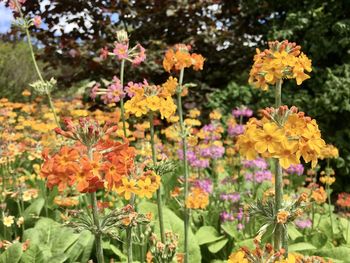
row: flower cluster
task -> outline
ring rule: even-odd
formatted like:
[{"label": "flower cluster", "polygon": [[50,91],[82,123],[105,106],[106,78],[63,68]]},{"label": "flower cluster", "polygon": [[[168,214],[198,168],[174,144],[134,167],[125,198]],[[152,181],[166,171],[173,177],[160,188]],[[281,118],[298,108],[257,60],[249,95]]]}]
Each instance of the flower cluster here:
[{"label": "flower cluster", "polygon": [[283,263],[325,263],[330,262],[321,257],[317,256],[306,256],[293,252],[288,254],[288,258],[284,258],[283,254],[286,252],[283,248],[278,251],[274,251],[273,246],[269,243],[265,244],[265,248],[261,248],[259,240],[254,240],[255,249],[250,249],[246,247],[242,247],[237,251],[232,253],[229,257],[227,263],[247,263],[260,262]]},{"label": "flower cluster", "polygon": [[312,167],[315,167],[320,156],[322,149],[325,145],[324,141],[321,137],[321,133],[316,122],[302,112],[298,112],[297,108],[293,107],[289,110],[287,106],[282,106],[278,109],[270,108],[263,110],[264,117],[259,120],[254,118],[250,119],[246,126],[244,134],[240,135],[237,141],[241,154],[249,160],[254,159],[259,154],[263,157],[267,158],[271,157],[278,158],[280,163],[283,168],[287,169],[292,165],[300,163],[300,157],[303,157],[305,163],[312,162]]},{"label": "flower cluster", "polygon": [[118,102],[125,97],[125,92],[122,85],[121,84],[120,79],[115,76],[114,75],[112,82],[108,85],[107,89],[101,88],[101,84],[97,83],[94,86],[91,91],[90,95],[92,99],[96,99],[97,95],[102,95],[101,98],[105,104],[117,103]]},{"label": "flower cluster", "polygon": [[301,176],[303,174],[304,170],[304,166],[301,164],[295,164],[293,165],[293,164],[291,165],[286,169],[285,170],[286,173],[292,175],[296,175]]},{"label": "flower cluster", "polygon": [[300,52],[301,47],[294,43],[290,43],[286,40],[281,42],[276,41],[272,42],[269,42],[269,48],[261,52],[257,48],[257,53],[254,57],[254,64],[250,72],[249,83],[254,85],[255,87],[267,90],[269,85],[275,85],[278,80],[287,79],[296,79],[297,85],[299,85],[306,79],[311,78],[304,71],[311,72],[312,70],[311,65],[311,61],[304,53]]},{"label": "flower cluster", "polygon": [[178,85],[177,80],[178,79],[170,77],[164,84],[160,85],[151,85],[146,82],[145,81],[142,85],[138,84],[129,83],[127,90],[127,94],[132,98],[125,103],[125,107],[126,113],[135,115],[136,117],[140,117],[150,112],[160,112],[162,120],[164,118],[168,119],[172,117],[176,110],[176,106],[171,96],[175,94]]},{"label": "flower cluster", "polygon": [[129,39],[126,31],[122,30],[117,32],[117,40],[114,44],[113,52],[109,52],[108,47],[105,47],[101,49],[100,54],[100,58],[105,59],[109,56],[107,55],[115,56],[119,60],[125,60],[129,61],[134,65],[138,65],[146,59],[146,55],[145,50],[140,44],[138,44],[131,48],[129,46]]},{"label": "flower cluster", "polygon": [[165,55],[163,62],[163,66],[166,71],[169,72],[173,69],[178,70],[184,69],[185,68],[189,68],[193,66],[193,69],[198,71],[203,69],[204,60],[205,60],[202,55],[194,53],[190,54],[191,47],[183,44],[177,44],[172,48],[168,49]]},{"label": "flower cluster", "polygon": [[243,166],[248,169],[244,172],[244,176],[247,181],[251,181],[259,183],[261,183],[264,181],[271,181],[272,179],[272,174],[270,170],[268,170],[268,165],[266,161],[262,158],[257,158],[257,159],[249,161],[245,160],[244,162],[243,160]]},{"label": "flower cluster", "polygon": [[165,235],[165,242],[163,243],[160,241],[154,233],[151,234],[150,239],[150,249],[148,253],[147,254],[147,262],[161,263],[164,262],[172,262],[173,259],[176,254],[177,249],[178,245],[178,235],[171,232],[166,232]]},{"label": "flower cluster", "polygon": [[186,201],[186,207],[192,209],[205,209],[209,203],[209,196],[208,192],[204,191],[202,188],[198,187],[192,187]]},{"label": "flower cluster", "polygon": [[135,149],[129,146],[128,141],[121,142],[110,139],[109,135],[116,130],[115,126],[111,127],[105,125],[102,129],[96,121],[87,118],[80,119],[78,125],[68,118],[66,121],[66,130],[56,129],[57,134],[79,141],[72,146],[63,146],[58,152],[51,156],[45,153],[45,161],[42,167],[41,172],[42,177],[46,178],[48,187],[51,188],[56,185],[61,192],[68,186],[75,186],[79,192],[95,192],[97,189],[105,187],[109,190],[114,190],[119,194],[124,196],[126,200],[130,199],[132,194],[136,194],[141,197],[151,198],[153,193],[159,188],[161,178],[152,171],[144,171],[134,164]]},{"label": "flower cluster", "polygon": [[338,197],[336,203],[339,207],[349,209],[350,207],[350,194],[348,193],[343,192],[343,193],[338,194]]}]

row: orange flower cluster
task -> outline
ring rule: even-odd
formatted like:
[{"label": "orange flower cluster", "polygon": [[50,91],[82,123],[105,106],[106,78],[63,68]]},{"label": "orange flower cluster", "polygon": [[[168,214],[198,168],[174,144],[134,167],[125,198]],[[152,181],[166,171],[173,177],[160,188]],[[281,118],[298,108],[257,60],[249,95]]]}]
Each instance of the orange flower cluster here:
[{"label": "orange flower cluster", "polygon": [[[99,142],[102,144],[96,146],[101,150],[93,153],[92,157],[90,160],[86,147],[78,143],[71,147],[67,146],[63,146],[58,152],[51,156],[44,154],[45,161],[41,170],[41,176],[47,179],[47,184],[50,189],[57,185],[60,192],[64,191],[69,186],[75,186],[79,192],[94,192],[98,189],[105,187],[110,190],[122,184],[122,178],[129,174],[133,166],[133,160],[135,153],[134,148],[128,146],[128,142],[114,142],[109,140]],[[106,154],[102,151],[106,149],[110,149]]]},{"label": "orange flower cluster", "polygon": [[300,163],[300,157],[303,157],[305,163],[312,162],[312,167],[315,167],[320,156],[325,143],[321,137],[321,133],[315,120],[305,116],[304,112],[299,112],[295,106],[290,109],[286,106],[282,106],[278,109],[268,108],[262,111],[264,116],[262,119],[251,118],[247,124],[244,133],[238,137],[237,143],[241,154],[249,160],[254,160],[259,153],[263,157],[267,158],[271,157],[278,158],[282,167],[286,169],[291,165]]},{"label": "orange flower cluster", "polygon": [[41,170],[41,176],[47,179],[47,184],[50,189],[57,184],[60,193],[69,186],[74,185],[79,192],[95,192],[97,189],[105,187],[109,190],[120,185],[124,176],[128,176],[134,165],[135,151],[133,147],[129,147],[128,141],[121,142],[110,139],[108,136],[118,128],[115,126],[110,127],[106,124],[103,128],[95,121],[88,118],[80,118],[78,125],[69,119],[65,119],[66,130],[56,129],[57,133],[66,137],[78,141],[72,146],[64,146],[56,153],[51,156],[46,151],[43,155],[45,161]]},{"label": "orange flower cluster", "polygon": [[250,72],[249,83],[254,85],[255,87],[267,90],[269,85],[275,85],[278,80],[295,78],[298,86],[306,79],[311,78],[304,71],[311,72],[312,70],[311,65],[311,61],[304,53],[300,52],[301,47],[294,43],[290,43],[286,40],[281,42],[275,41],[273,42],[269,42],[269,48],[261,52],[258,48],[254,57],[254,63]]},{"label": "orange flower cluster", "polygon": [[349,209],[350,207],[350,194],[348,193],[343,193],[345,192],[338,194],[338,198],[336,202],[337,205],[343,208],[345,208]]},{"label": "orange flower cluster", "polygon": [[317,204],[321,204],[325,202],[326,202],[327,198],[327,194],[322,186],[316,189],[317,190],[312,191],[312,195],[311,196],[314,201],[316,201]]},{"label": "orange flower cluster", "polygon": [[163,60],[163,66],[166,71],[169,72],[173,69],[178,70],[179,70],[193,66],[193,69],[197,71],[203,69],[203,65],[205,60],[203,56],[199,54],[194,53],[190,54],[190,51],[191,47],[183,44],[177,44],[172,48],[168,49]]},{"label": "orange flower cluster", "polygon": [[209,203],[209,194],[198,187],[193,187],[190,192],[186,201],[186,207],[192,209],[205,209]]}]

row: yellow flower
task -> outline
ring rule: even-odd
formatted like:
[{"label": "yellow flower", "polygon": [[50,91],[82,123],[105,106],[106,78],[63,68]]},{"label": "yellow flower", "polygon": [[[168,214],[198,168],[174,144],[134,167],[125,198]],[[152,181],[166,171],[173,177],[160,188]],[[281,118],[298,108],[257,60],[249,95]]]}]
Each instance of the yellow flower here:
[{"label": "yellow flower", "polygon": [[277,214],[277,223],[284,224],[286,223],[290,214],[288,211],[281,210],[283,211],[279,211]]},{"label": "yellow flower", "polygon": [[237,251],[239,252],[232,253],[229,258],[227,262],[228,263],[249,263],[248,259],[245,258],[245,253],[242,251]]},{"label": "yellow flower", "polygon": [[290,167],[291,166],[289,165],[301,163],[297,157],[296,152],[298,148],[298,142],[296,141],[291,141],[287,139],[286,139],[282,141],[281,148],[277,155],[278,159],[279,157],[279,162],[282,167],[282,168],[286,169]]},{"label": "yellow flower", "polygon": [[284,138],[284,134],[282,129],[280,129],[275,123],[269,122],[271,123],[265,123],[262,130],[258,129],[256,130],[255,134],[256,138],[255,149],[258,153],[264,153],[267,151],[270,153],[276,153],[279,149]]},{"label": "yellow flower", "polygon": [[3,224],[7,227],[11,227],[12,225],[13,223],[14,225],[14,216],[7,216],[3,218]]},{"label": "yellow flower", "polygon": [[137,195],[141,198],[145,197],[149,199],[153,197],[152,196],[156,189],[152,184],[152,183],[149,177],[144,180],[139,180],[137,183],[139,190],[137,191]]},{"label": "yellow flower", "polygon": [[19,228],[24,222],[24,217],[19,217],[16,223]]},{"label": "yellow flower", "polygon": [[320,204],[324,203],[327,199],[327,195],[323,187],[321,187],[313,191],[311,196],[316,202],[316,203]]},{"label": "yellow flower", "polygon": [[320,180],[323,184],[332,185],[335,181],[336,180],[335,177],[330,176],[326,175],[328,176],[324,176],[320,177]]},{"label": "yellow flower", "polygon": [[145,101],[146,105],[149,109],[153,111],[157,111],[159,109],[161,102],[160,98],[157,96],[149,96],[151,97],[147,97]]},{"label": "yellow flower", "polygon": [[124,195],[124,198],[129,201],[132,195],[133,194],[137,193],[138,190],[136,186],[136,181],[132,179],[130,181],[128,178],[124,177],[122,180],[122,185],[118,187],[117,186],[116,192],[120,195]]}]

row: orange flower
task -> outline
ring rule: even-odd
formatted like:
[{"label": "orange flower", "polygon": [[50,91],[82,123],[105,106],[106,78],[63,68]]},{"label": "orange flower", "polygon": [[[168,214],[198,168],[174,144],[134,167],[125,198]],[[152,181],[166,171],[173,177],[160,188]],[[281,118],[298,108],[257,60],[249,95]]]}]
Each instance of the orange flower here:
[{"label": "orange flower", "polygon": [[165,55],[163,62],[163,66],[166,71],[169,72],[173,69],[178,70],[179,70],[193,66],[194,71],[195,70],[202,70],[203,68],[204,60],[205,60],[202,55],[196,54],[197,53],[190,54],[190,47],[187,46],[183,44],[177,44],[174,48],[168,49]]},{"label": "orange flower", "polygon": [[283,211],[279,211],[277,215],[277,223],[284,224],[286,223],[290,214],[288,211],[281,210]]},{"label": "orange flower", "polygon": [[322,203],[326,202],[327,199],[327,195],[323,187],[321,187],[317,189],[312,192],[312,197],[316,202],[318,204],[322,204]]}]

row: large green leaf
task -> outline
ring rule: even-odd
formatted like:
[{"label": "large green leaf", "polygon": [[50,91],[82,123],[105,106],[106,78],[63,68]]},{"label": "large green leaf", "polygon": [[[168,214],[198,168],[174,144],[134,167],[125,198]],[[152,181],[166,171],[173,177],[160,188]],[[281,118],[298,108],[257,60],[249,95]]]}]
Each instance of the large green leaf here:
[{"label": "large green leaf", "polygon": [[224,236],[220,235],[214,227],[210,226],[204,226],[200,228],[199,229],[195,235],[198,244],[201,245],[213,242],[224,238]]},{"label": "large green leaf", "polygon": [[294,225],[289,225],[287,229],[288,229],[288,234],[291,239],[291,240],[295,240],[297,238],[302,236],[302,234],[298,231]]},{"label": "large green leaf", "polygon": [[20,260],[23,252],[22,251],[22,244],[20,243],[15,243],[9,247],[5,252],[0,255],[0,263],[18,263]]},{"label": "large green leaf", "polygon": [[92,247],[93,246],[89,246],[89,243],[93,242],[94,238],[94,237],[89,231],[85,230],[79,234],[79,236],[76,242],[67,250],[66,254],[70,255],[69,256],[69,262],[75,262],[80,260],[78,260],[83,254],[85,249],[89,249],[91,255]]},{"label": "large green leaf", "polygon": [[237,228],[234,224],[229,222],[224,222],[226,223],[221,224],[221,227],[225,232],[226,233],[230,236],[235,239],[237,239],[238,234],[237,229]]},{"label": "large green leaf", "polygon": [[316,255],[324,257],[327,257],[340,260],[345,260],[342,262],[349,262],[348,259],[349,259],[350,251],[350,247],[346,247],[342,246],[343,247],[337,247],[329,249],[323,249],[319,250],[314,254]]},{"label": "large green leaf", "polygon": [[32,204],[25,209],[23,215],[25,222],[28,220],[33,219],[31,218],[36,217],[40,215],[42,209],[43,209],[45,202],[44,198],[40,197],[41,198],[36,199]]},{"label": "large green leaf", "polygon": [[[182,220],[173,212],[164,205],[163,210],[164,223],[165,231],[171,231],[179,235],[179,251],[184,251],[184,224]],[[146,201],[142,201],[138,206],[139,213],[146,213],[151,212],[154,216],[154,220],[155,232],[159,235],[159,227],[158,216],[157,205]],[[190,262],[201,262],[201,257],[200,248],[198,244],[196,239],[191,231],[189,231],[189,256]]]},{"label": "large green leaf", "polygon": [[45,263],[44,255],[39,246],[35,244],[31,244],[27,250],[23,253],[23,255],[21,259],[21,263]]},{"label": "large green leaf", "polygon": [[342,234],[347,243],[350,244],[350,230],[349,223],[350,225],[350,220],[345,218],[340,218],[339,221],[340,219],[340,224],[342,228],[343,229]]},{"label": "large green leaf", "polygon": [[[75,259],[80,256],[84,250],[83,244],[87,245],[89,239],[87,233],[81,234],[77,234],[73,233],[73,230],[63,226],[56,222],[48,218],[42,218],[36,223],[35,227],[25,230],[24,235],[24,240],[30,239],[30,245],[35,245],[39,246],[45,261],[46,262],[59,262],[63,258],[66,260],[71,257]],[[81,243],[75,247],[73,246],[79,239],[80,235],[85,235],[86,240],[84,241],[80,240]],[[80,247],[81,252],[77,251]],[[64,257],[60,256],[61,255],[65,255]],[[74,262],[71,259],[70,262]]]},{"label": "large green leaf", "polygon": [[316,250],[317,248],[311,244],[306,242],[300,242],[302,243],[297,243],[289,245],[288,249],[289,249],[290,252],[295,252],[309,250]]},{"label": "large green leaf", "polygon": [[228,239],[226,238],[219,240],[212,243],[208,245],[208,250],[212,253],[214,254],[221,250],[226,244],[228,241]]}]

